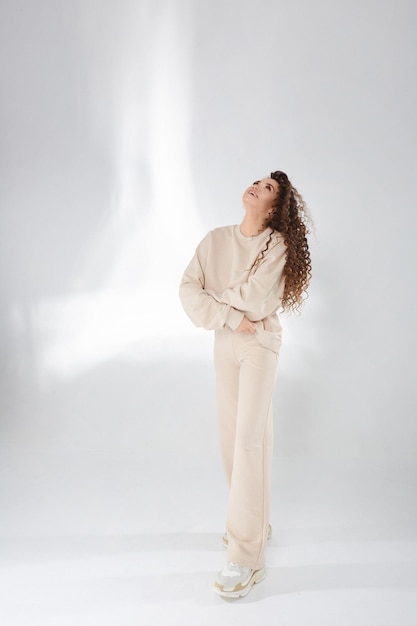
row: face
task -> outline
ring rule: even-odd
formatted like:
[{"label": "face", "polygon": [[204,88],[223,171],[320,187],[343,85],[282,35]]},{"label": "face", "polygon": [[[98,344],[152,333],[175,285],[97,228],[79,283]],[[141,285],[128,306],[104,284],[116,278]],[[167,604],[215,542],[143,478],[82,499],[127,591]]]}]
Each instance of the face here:
[{"label": "face", "polygon": [[271,178],[264,178],[253,183],[243,194],[243,203],[246,209],[250,207],[257,210],[266,217],[273,208],[277,197],[279,187],[277,181]]}]

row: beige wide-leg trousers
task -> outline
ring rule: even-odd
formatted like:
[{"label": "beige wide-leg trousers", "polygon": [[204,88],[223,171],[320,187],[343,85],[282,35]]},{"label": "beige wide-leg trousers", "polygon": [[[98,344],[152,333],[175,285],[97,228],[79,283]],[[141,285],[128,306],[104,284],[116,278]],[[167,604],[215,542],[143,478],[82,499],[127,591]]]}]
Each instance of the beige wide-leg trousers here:
[{"label": "beige wide-leg trousers", "polygon": [[261,345],[255,335],[223,329],[215,332],[214,358],[220,446],[230,491],[226,527],[228,535],[228,560],[247,568],[258,569],[265,565],[265,548],[269,517],[270,480],[271,476],[273,434],[272,413],[272,396],[276,378],[278,356],[275,352]]}]

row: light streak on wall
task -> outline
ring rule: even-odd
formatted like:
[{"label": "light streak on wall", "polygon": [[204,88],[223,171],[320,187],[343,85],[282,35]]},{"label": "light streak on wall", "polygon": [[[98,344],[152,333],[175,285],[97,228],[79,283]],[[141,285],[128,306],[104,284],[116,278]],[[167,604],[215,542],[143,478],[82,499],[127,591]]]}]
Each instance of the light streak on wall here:
[{"label": "light streak on wall", "polygon": [[[178,283],[186,263],[203,232],[196,210],[190,168],[189,140],[190,126],[190,58],[180,12],[168,5],[161,8],[151,32],[138,34],[132,26],[139,22],[131,15],[127,25],[127,36],[115,100],[115,127],[107,130],[115,136],[114,152],[117,186],[110,211],[102,225],[89,255],[75,280],[76,291],[62,297],[44,299],[33,309],[32,318],[37,346],[37,367],[40,380],[46,382],[53,376],[71,377],[110,358],[121,355],[133,358],[145,358],[159,354],[181,354],[182,339],[194,333],[178,302]],[[195,349],[209,340],[205,333],[198,334],[184,344]],[[138,63],[146,49],[147,75],[138,70]]]}]

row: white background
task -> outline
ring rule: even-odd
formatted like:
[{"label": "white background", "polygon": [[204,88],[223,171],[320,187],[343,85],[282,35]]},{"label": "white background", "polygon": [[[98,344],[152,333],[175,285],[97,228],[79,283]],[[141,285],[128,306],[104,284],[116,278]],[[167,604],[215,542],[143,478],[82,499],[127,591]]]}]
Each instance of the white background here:
[{"label": "white background", "polygon": [[[78,0],[3,0],[0,5],[1,97],[0,277],[1,281],[1,539],[4,625],[86,625],[255,623],[261,614],[265,623],[302,624],[415,624],[417,617],[416,391],[415,386],[416,79],[415,6],[411,1],[260,1]],[[316,225],[311,240],[313,280],[302,316],[283,317],[284,337],[275,402],[275,443],[270,576],[239,605],[228,606],[211,592],[212,578],[225,559],[218,545],[223,528],[227,498],[217,446],[210,333],[193,327],[181,309],[177,294],[181,274],[202,235],[210,228],[242,220],[241,193],[252,181],[282,168],[306,199]]]}]

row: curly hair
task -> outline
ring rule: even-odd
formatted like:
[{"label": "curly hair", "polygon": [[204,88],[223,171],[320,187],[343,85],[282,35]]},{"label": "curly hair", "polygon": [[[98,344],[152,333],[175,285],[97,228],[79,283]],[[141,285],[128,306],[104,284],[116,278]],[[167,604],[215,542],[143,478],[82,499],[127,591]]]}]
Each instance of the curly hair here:
[{"label": "curly hair", "polygon": [[[266,222],[265,226],[279,232],[283,237],[287,247],[286,254],[286,262],[284,268],[285,283],[282,304],[283,310],[294,311],[299,311],[306,296],[311,277],[311,259],[307,239],[309,232],[308,224],[312,222],[305,203],[302,197],[291,183],[285,173],[281,171],[276,171],[271,173],[270,177],[278,183],[279,188],[276,203]],[[264,253],[268,249],[271,236],[269,237]]]}]

